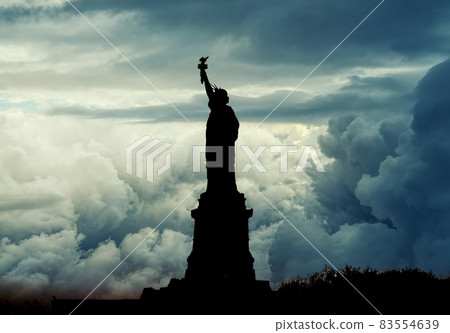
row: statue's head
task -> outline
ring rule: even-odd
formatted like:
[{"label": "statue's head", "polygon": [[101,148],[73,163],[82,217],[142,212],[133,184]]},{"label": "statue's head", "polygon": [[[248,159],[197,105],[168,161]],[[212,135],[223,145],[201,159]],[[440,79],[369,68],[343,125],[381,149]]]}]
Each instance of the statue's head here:
[{"label": "statue's head", "polygon": [[228,94],[226,90],[221,88],[215,87],[214,90],[216,100],[220,103],[226,104],[230,101],[229,100]]}]

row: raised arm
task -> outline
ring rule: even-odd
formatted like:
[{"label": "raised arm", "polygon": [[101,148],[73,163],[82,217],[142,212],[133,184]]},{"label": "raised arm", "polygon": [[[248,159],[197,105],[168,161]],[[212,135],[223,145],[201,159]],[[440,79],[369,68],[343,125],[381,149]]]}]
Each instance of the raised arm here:
[{"label": "raised arm", "polygon": [[200,70],[201,83],[205,85],[205,89],[208,97],[211,100],[214,96],[214,92],[206,73],[206,68],[207,70],[208,66],[206,62],[209,57],[209,55],[207,58],[203,57],[199,59],[199,63],[198,67]]},{"label": "raised arm", "polygon": [[200,71],[201,78],[204,83],[206,92],[208,97],[211,100],[213,98],[214,94],[212,87],[209,81],[208,77],[204,68],[203,67]]}]

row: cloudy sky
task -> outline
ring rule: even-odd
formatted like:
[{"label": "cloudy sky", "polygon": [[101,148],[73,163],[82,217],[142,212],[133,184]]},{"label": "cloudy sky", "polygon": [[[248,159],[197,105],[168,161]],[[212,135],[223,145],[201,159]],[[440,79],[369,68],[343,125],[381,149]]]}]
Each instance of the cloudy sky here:
[{"label": "cloudy sky", "polygon": [[[226,89],[241,124],[237,148],[237,184],[255,214],[250,220],[250,243],[258,279],[270,280],[275,287],[282,280],[322,270],[326,262],[267,202],[266,198],[338,268],[348,265],[385,269],[409,266],[446,275],[450,274],[450,187],[450,96],[447,91],[450,84],[450,5],[448,1],[386,0],[292,94],[293,90],[381,1],[377,0],[207,1],[72,0],[73,5],[85,16],[85,20],[66,0],[0,0],[0,298],[84,297],[146,237],[150,237],[93,293],[92,298],[139,297],[143,287],[165,287],[172,277],[182,278],[192,246],[193,221],[189,216],[205,186],[205,172],[192,172],[192,146],[204,144],[205,124],[209,111],[197,67],[198,58],[208,55],[210,81]],[[171,168],[151,183],[126,173],[126,147],[145,135],[170,143]],[[312,160],[302,172],[295,172],[306,146],[314,147],[326,172],[318,172]],[[287,172],[281,172],[280,154],[271,152],[270,146],[291,146],[298,150],[288,154]],[[259,159],[267,172],[260,172],[250,161],[241,145],[254,152],[261,147]],[[260,125],[261,121],[290,93],[289,97]],[[162,166],[164,158],[155,161]]]}]

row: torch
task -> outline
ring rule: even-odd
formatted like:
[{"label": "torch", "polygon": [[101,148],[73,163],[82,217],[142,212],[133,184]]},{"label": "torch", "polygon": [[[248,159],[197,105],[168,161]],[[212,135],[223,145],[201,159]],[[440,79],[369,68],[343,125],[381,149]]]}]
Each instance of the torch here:
[{"label": "torch", "polygon": [[[207,66],[206,61],[209,57],[208,55],[205,59],[205,57],[201,57],[199,60],[198,68],[202,71],[203,69],[203,71],[207,69],[208,68],[208,64]],[[203,84],[204,80],[203,81],[203,77],[201,74],[201,84]]]}]

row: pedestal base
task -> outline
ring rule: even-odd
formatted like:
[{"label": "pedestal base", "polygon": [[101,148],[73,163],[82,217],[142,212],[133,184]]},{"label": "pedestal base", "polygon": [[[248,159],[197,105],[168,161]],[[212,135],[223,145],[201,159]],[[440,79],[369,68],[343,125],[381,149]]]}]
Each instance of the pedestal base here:
[{"label": "pedestal base", "polygon": [[191,216],[195,219],[193,249],[188,259],[188,267],[186,271],[185,279],[191,283],[206,284],[211,280],[215,284],[219,283],[240,284],[255,281],[255,273],[253,267],[254,260],[249,250],[248,220],[252,215],[253,209],[246,209],[244,195],[238,192],[226,195],[217,193],[213,194],[206,192],[200,195],[198,208],[191,211]]}]

